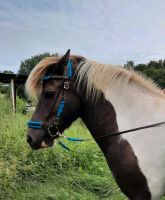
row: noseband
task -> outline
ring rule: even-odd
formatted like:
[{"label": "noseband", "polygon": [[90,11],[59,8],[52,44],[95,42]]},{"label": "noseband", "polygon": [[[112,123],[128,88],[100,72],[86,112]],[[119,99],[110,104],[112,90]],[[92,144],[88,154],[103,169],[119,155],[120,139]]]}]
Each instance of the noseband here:
[{"label": "noseband", "polygon": [[60,76],[56,75],[50,76],[44,76],[42,80],[43,82],[52,79],[62,79],[64,82],[62,96],[59,104],[55,115],[55,119],[51,125],[46,125],[46,123],[45,122],[37,121],[31,121],[33,120],[28,121],[27,126],[28,124],[28,128],[37,129],[44,129],[51,138],[56,138],[61,134],[59,130],[59,122],[63,112],[65,106],[65,102],[66,102],[64,95],[66,89],[67,91],[70,87],[70,81],[69,81],[72,77],[73,74],[72,69],[72,61],[69,59],[67,66],[64,71],[64,75]]}]

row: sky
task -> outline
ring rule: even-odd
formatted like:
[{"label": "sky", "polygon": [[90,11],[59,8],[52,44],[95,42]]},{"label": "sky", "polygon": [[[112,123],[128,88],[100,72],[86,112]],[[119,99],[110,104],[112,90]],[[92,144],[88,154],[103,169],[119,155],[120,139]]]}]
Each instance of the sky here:
[{"label": "sky", "polygon": [[134,60],[135,63],[146,63],[153,60],[165,59],[165,0],[78,0],[4,0],[0,0],[0,71],[7,70],[11,70],[17,72],[22,61],[35,55],[46,52],[64,54],[70,48],[72,54],[78,54],[90,59],[105,63],[124,65],[128,60]]}]

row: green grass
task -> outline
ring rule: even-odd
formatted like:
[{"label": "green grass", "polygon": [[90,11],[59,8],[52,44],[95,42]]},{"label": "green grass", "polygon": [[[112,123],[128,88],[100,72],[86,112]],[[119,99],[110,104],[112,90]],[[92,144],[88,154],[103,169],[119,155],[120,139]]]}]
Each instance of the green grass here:
[{"label": "green grass", "polygon": [[[15,115],[11,112],[9,100],[1,97],[0,100],[0,199],[4,200],[34,200],[63,200],[67,199],[72,200],[109,200],[107,199],[116,200],[126,200],[127,198],[121,193],[112,176],[102,154],[97,145],[93,142],[76,143],[66,142],[68,146],[73,150],[69,153],[56,145],[52,148],[43,150],[33,151],[31,150],[26,142],[26,129],[27,131],[26,123],[30,116],[31,115],[24,115],[20,112],[24,107],[25,103],[18,98],[18,111]],[[91,137],[87,130],[79,119],[65,132],[65,135],[87,138]]]},{"label": "green grass", "polygon": [[[61,148],[60,146],[56,145],[52,148],[43,150],[33,151],[30,149],[26,141],[26,129],[27,131],[26,123],[30,116],[31,115],[24,115],[20,112],[24,107],[24,102],[18,99],[18,111],[15,115],[11,112],[9,100],[8,99],[0,98],[0,146],[0,199],[6,200],[15,199],[17,200],[22,199],[32,199],[39,200],[43,199],[52,200],[56,199],[60,200],[68,199],[72,200],[87,199],[93,200],[100,199],[115,199],[122,200],[126,199],[121,193],[114,181],[111,175],[104,158],[97,145],[93,142],[76,143],[66,142],[72,151],[68,152]],[[91,137],[87,130],[79,119],[65,132],[65,135],[69,135],[73,137],[80,137],[87,138]]]}]

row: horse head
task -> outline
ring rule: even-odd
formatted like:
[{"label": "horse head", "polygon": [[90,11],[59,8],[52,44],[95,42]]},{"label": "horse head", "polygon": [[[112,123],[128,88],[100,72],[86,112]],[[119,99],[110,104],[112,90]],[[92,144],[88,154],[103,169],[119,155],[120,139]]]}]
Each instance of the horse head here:
[{"label": "horse head", "polygon": [[[37,149],[42,148],[53,146],[54,142],[54,139],[58,138],[61,133],[68,127],[69,127],[72,122],[79,117],[80,110],[81,106],[80,100],[74,89],[75,76],[74,75],[77,65],[81,59],[80,57],[70,57],[70,50],[68,50],[66,54],[55,62],[50,62],[42,61],[34,69],[31,73],[27,81],[26,85],[29,91],[33,89],[37,91],[38,101],[36,108],[33,114],[31,119],[28,123],[27,141],[33,149]],[[43,70],[43,62],[46,67],[43,71],[40,68],[41,64]]]}]

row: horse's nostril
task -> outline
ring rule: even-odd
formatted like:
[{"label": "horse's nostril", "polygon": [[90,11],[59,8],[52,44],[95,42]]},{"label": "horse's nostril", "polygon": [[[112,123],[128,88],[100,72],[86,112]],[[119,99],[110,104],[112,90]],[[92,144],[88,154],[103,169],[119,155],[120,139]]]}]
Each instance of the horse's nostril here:
[{"label": "horse's nostril", "polygon": [[32,138],[29,136],[27,136],[27,141],[30,145],[32,142]]}]

